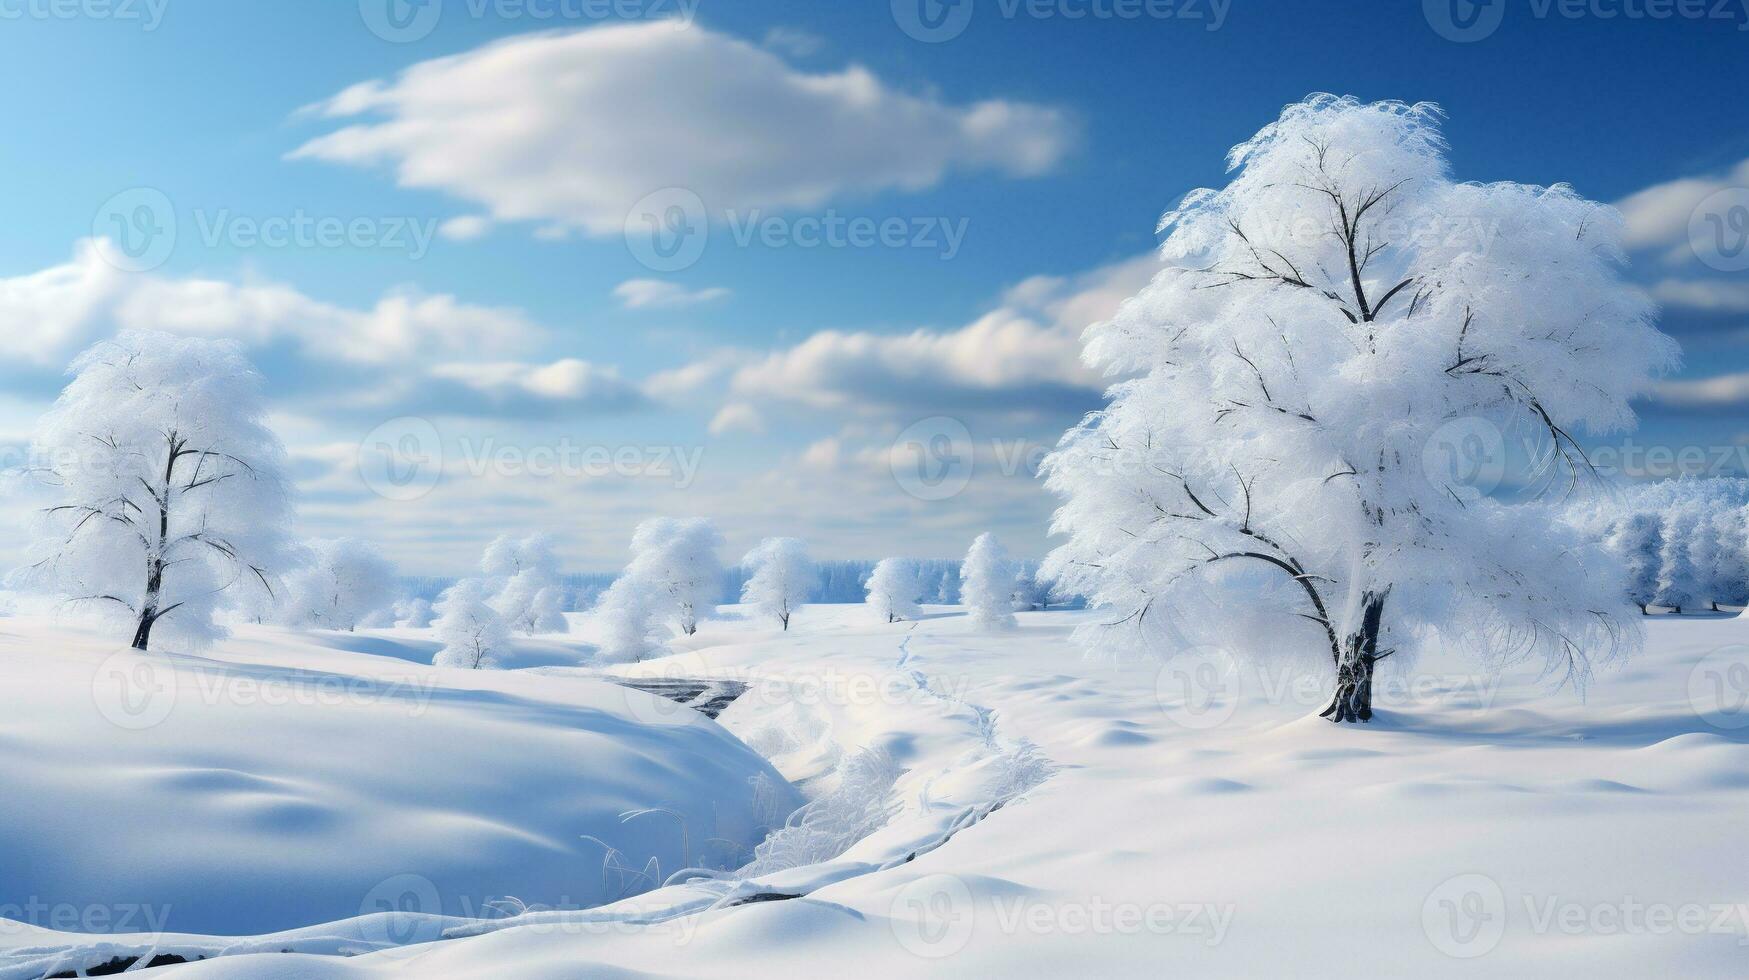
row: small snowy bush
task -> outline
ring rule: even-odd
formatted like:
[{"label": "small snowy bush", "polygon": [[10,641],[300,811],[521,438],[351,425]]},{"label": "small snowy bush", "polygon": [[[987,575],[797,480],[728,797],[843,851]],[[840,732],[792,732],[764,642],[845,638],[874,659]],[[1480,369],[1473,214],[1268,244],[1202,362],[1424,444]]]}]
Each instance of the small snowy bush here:
[{"label": "small snowy bush", "polygon": [[805,543],[796,538],[768,538],[746,556],[741,563],[751,574],[743,587],[742,601],[760,614],[778,620],[786,632],[796,610],[805,604],[819,583],[819,574],[808,556]]},{"label": "small snowy bush", "polygon": [[564,588],[560,578],[558,561],[547,535],[535,535],[519,539],[506,535],[498,538],[489,545],[482,558],[482,571],[497,586],[493,603],[513,630],[527,634],[555,634],[568,632],[570,626],[563,613]]},{"label": "small snowy bush", "polygon": [[962,600],[975,626],[987,630],[1007,630],[1017,626],[1013,611],[1018,585],[1017,569],[992,534],[984,533],[975,540],[961,566]]},{"label": "small snowy bush", "polygon": [[306,546],[309,562],[286,577],[286,600],[284,612],[291,625],[350,631],[357,629],[371,615],[386,610],[394,599],[395,567],[370,543],[354,538],[312,541]]},{"label": "small snowy bush", "polygon": [[866,585],[867,604],[887,623],[916,618],[921,615],[920,596],[923,587],[919,579],[915,564],[908,559],[887,558],[877,564]]},{"label": "small snowy bush", "polygon": [[491,591],[488,583],[479,579],[464,579],[443,593],[435,607],[437,615],[434,626],[443,646],[434,659],[435,666],[475,669],[490,669],[498,667],[510,641],[510,630],[500,614],[490,603]]}]

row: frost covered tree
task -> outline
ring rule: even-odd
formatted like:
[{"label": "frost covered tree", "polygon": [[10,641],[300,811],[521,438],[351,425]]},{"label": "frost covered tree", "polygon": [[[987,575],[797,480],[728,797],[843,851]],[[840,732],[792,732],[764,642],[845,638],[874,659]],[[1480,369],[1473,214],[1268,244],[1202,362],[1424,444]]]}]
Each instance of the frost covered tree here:
[{"label": "frost covered tree", "polygon": [[651,634],[654,627],[655,610],[649,592],[643,584],[627,576],[621,576],[600,595],[592,614],[596,628],[600,660],[605,663],[631,663],[644,659],[653,648]]},{"label": "frost covered tree", "polygon": [[434,607],[437,617],[433,624],[443,645],[434,659],[435,666],[471,669],[490,669],[498,667],[510,641],[510,629],[491,602],[490,584],[480,579],[464,579],[446,590]]},{"label": "frost covered tree", "polygon": [[212,619],[215,609],[238,605],[252,589],[272,594],[290,553],[284,532],[291,516],[282,445],[265,425],[261,379],[234,342],[129,331],[83,352],[71,365],[72,380],[39,425],[33,447],[36,470],[56,502],[44,511],[24,581],[131,625],[133,648],[145,651],[159,628],[186,642],[203,643],[223,635]]},{"label": "frost covered tree", "polygon": [[431,626],[435,618],[435,612],[431,603],[425,599],[417,597],[398,601],[393,608],[394,625],[398,627],[422,629]]},{"label": "frost covered tree", "polygon": [[706,519],[679,519],[662,517],[644,521],[634,531],[631,547],[633,557],[623,576],[635,582],[648,593],[646,599],[656,619],[668,622],[686,636],[696,633],[699,621],[714,610],[724,591],[726,574],[717,555],[724,542],[713,523]]},{"label": "frost covered tree", "polygon": [[494,540],[487,548],[482,559],[482,570],[498,587],[493,603],[514,630],[527,634],[567,633],[570,627],[563,613],[564,588],[559,572],[559,564],[549,536],[539,534],[520,539],[505,535]]},{"label": "frost covered tree", "polygon": [[286,577],[286,615],[293,625],[353,631],[371,615],[385,609],[393,602],[396,572],[392,563],[372,544],[355,538],[310,541],[307,546],[308,562]]},{"label": "frost covered tree", "polygon": [[1719,605],[1749,606],[1749,506],[1731,506],[1713,513],[1709,532],[1715,541],[1714,562],[1709,577],[1713,584],[1710,595],[1713,610],[1719,611]]},{"label": "frost covered tree", "polygon": [[1656,603],[1680,615],[1686,607],[1692,606],[1704,590],[1691,557],[1691,542],[1700,523],[1700,510],[1694,503],[1686,502],[1673,508],[1665,515],[1661,529],[1661,544]]},{"label": "frost covered tree", "polygon": [[975,539],[961,566],[961,588],[962,602],[967,608],[974,625],[984,630],[1004,630],[1014,628],[1017,624],[1013,611],[1019,581],[1017,568],[1008,558],[1005,550],[992,534],[984,533]]},{"label": "frost covered tree", "polygon": [[819,583],[819,573],[808,555],[805,542],[794,538],[767,538],[743,558],[742,565],[750,574],[743,586],[742,601],[760,614],[777,619],[786,632],[794,612],[806,604]]},{"label": "frost covered tree", "polygon": [[1615,522],[1605,542],[1607,548],[1622,564],[1626,572],[1626,588],[1628,597],[1644,614],[1657,596],[1662,542],[1662,525],[1657,515],[1646,513],[1627,514]]},{"label": "frost covered tree", "polygon": [[1654,328],[1652,303],[1621,277],[1621,216],[1560,186],[1458,183],[1450,177],[1437,107],[1316,95],[1293,107],[1230,154],[1234,177],[1224,190],[1196,190],[1162,220],[1164,269],[1110,321],[1089,329],[1087,360],[1117,377],[1108,406],[1068,433],[1044,466],[1049,487],[1063,499],[1053,529],[1068,538],[1044,567],[1064,592],[1083,595],[1110,614],[1078,635],[1088,645],[1168,651],[1189,642],[1223,642],[1245,627],[1243,656],[1296,658],[1319,649],[1334,695],[1322,715],[1338,723],[1370,720],[1375,665],[1435,635],[1494,664],[1532,656],[1577,685],[1588,677],[1589,656],[1638,644],[1638,620],[1627,618],[1619,569],[1545,500],[1502,503],[1434,463],[1453,430],[1490,426],[1537,447],[1536,490],[1572,492],[1592,473],[1575,434],[1623,429],[1636,421],[1628,401],[1676,363],[1676,344]]},{"label": "frost covered tree", "polygon": [[876,565],[866,585],[866,602],[887,623],[916,618],[921,614],[920,597],[923,587],[916,564],[909,559],[889,558],[881,561]]}]

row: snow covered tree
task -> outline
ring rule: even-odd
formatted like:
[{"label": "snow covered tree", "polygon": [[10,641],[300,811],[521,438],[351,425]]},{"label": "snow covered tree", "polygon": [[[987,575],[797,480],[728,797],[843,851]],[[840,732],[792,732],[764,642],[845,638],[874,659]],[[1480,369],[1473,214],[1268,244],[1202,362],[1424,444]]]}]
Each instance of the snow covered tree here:
[{"label": "snow covered tree", "polygon": [[433,660],[435,666],[471,669],[492,669],[498,666],[509,644],[510,630],[500,614],[492,605],[490,584],[480,579],[464,579],[446,590],[435,606],[437,617],[433,625],[443,646]]},{"label": "snow covered tree", "polygon": [[888,623],[917,618],[921,613],[919,598],[923,588],[915,563],[908,559],[889,558],[881,561],[876,565],[866,585],[867,604]]},{"label": "snow covered tree", "polygon": [[742,565],[751,573],[742,589],[742,601],[761,614],[777,619],[786,632],[796,610],[806,604],[819,583],[819,573],[808,555],[805,542],[794,538],[767,538],[743,558]]},{"label": "snow covered tree", "polygon": [[1662,525],[1657,516],[1647,513],[1632,513],[1616,521],[1605,543],[1607,548],[1626,569],[1628,598],[1645,613],[1657,596],[1662,542]]},{"label": "snow covered tree", "polygon": [[145,651],[158,627],[184,642],[203,643],[223,635],[212,619],[215,609],[237,604],[248,590],[272,591],[290,553],[284,533],[292,513],[283,472],[284,450],[263,422],[262,381],[234,342],[127,331],[82,353],[70,367],[74,377],[39,425],[33,449],[37,469],[57,503],[46,509],[24,581],[131,625],[133,648]]},{"label": "snow covered tree", "polygon": [[1714,554],[1715,563],[1710,576],[1713,586],[1710,592],[1713,610],[1718,611],[1720,605],[1749,606],[1749,506],[1727,506],[1713,514],[1710,531],[1716,543]]},{"label": "snow covered tree", "polygon": [[521,539],[506,535],[495,539],[487,548],[482,559],[482,570],[498,588],[493,602],[512,629],[527,634],[551,634],[568,632],[569,624],[563,613],[564,587],[560,578],[558,561],[549,536],[537,534]]},{"label": "snow covered tree", "polygon": [[1691,558],[1690,543],[1700,522],[1700,509],[1692,502],[1685,502],[1670,509],[1663,518],[1660,537],[1661,545],[1656,602],[1680,615],[1685,607],[1692,606],[1703,590]]},{"label": "snow covered tree", "polygon": [[631,663],[644,659],[653,647],[650,635],[654,627],[654,605],[646,586],[628,576],[621,576],[601,594],[592,613],[596,628],[600,660],[605,663]]},{"label": "snow covered tree", "polygon": [[393,565],[373,544],[354,538],[311,541],[307,547],[309,562],[286,577],[286,615],[293,625],[353,631],[370,615],[386,609],[393,602],[396,572]]},{"label": "snow covered tree", "polygon": [[419,629],[431,627],[435,617],[435,612],[431,603],[423,598],[412,598],[398,601],[393,608],[394,626]]},{"label": "snow covered tree", "polygon": [[700,620],[712,612],[722,598],[726,574],[717,555],[724,541],[710,520],[663,518],[644,521],[634,531],[631,547],[633,558],[623,575],[648,591],[648,601],[655,617],[669,623],[685,635],[695,634]]},{"label": "snow covered tree", "polygon": [[1068,433],[1044,466],[1048,486],[1063,499],[1053,529],[1068,538],[1044,566],[1059,587],[1111,612],[1077,634],[1084,644],[1166,652],[1188,643],[1229,641],[1228,627],[1243,623],[1252,640],[1239,655],[1294,657],[1321,648],[1335,694],[1322,715],[1336,722],[1369,721],[1376,664],[1435,634],[1493,664],[1534,656],[1577,685],[1586,680],[1591,655],[1639,643],[1638,619],[1627,619],[1619,568],[1546,502],[1500,502],[1427,459],[1457,425],[1529,434],[1538,450],[1537,490],[1576,489],[1592,471],[1573,433],[1618,431],[1636,420],[1628,402],[1676,363],[1676,344],[1654,328],[1652,303],[1621,277],[1621,216],[1560,186],[1457,183],[1449,176],[1437,107],[1313,95],[1231,152],[1235,177],[1224,190],[1196,190],[1162,220],[1164,269],[1110,321],[1089,329],[1087,360],[1119,377],[1108,406]]},{"label": "snow covered tree", "polygon": [[974,625],[984,630],[1004,630],[1014,628],[1017,624],[1013,611],[1018,582],[1017,569],[992,534],[985,533],[976,538],[961,566],[962,602],[967,608]]}]

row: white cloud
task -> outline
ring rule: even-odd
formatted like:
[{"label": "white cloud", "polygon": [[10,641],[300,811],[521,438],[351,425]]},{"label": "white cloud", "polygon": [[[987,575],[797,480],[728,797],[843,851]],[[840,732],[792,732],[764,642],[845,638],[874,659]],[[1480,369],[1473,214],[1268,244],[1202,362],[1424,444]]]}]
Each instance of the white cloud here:
[{"label": "white cloud", "polygon": [[467,215],[448,219],[439,228],[439,234],[451,241],[471,241],[482,237],[491,230],[493,224],[490,218],[478,215]]},{"label": "white cloud", "polygon": [[763,47],[799,58],[809,57],[824,50],[827,45],[825,38],[799,28],[783,26],[776,26],[767,31],[763,40]]},{"label": "white cloud", "polygon": [[616,369],[573,358],[567,358],[548,363],[504,362],[459,362],[434,365],[430,371],[431,378],[451,382],[484,396],[500,410],[528,410],[541,407],[579,407],[599,411],[623,410],[640,407],[645,401],[638,386],[622,378]]},{"label": "white cloud", "polygon": [[1151,255],[1117,263],[1076,278],[1038,277],[1008,290],[1001,305],[966,326],[947,331],[919,330],[900,335],[833,331],[818,332],[794,347],[771,353],[735,370],[729,385],[731,397],[746,401],[774,399],[856,414],[877,415],[991,411],[1048,414],[1077,411],[1092,401],[1105,385],[1102,377],[1082,364],[1080,335],[1087,326],[1114,315],[1120,303],[1146,283],[1158,263]]},{"label": "white cloud", "polygon": [[1624,243],[1630,250],[1686,246],[1691,217],[1701,202],[1714,193],[1728,188],[1749,186],[1749,160],[1745,160],[1725,175],[1710,177],[1687,177],[1655,185],[1635,193],[1615,204],[1626,220]]},{"label": "white cloud", "polygon": [[1654,286],[1652,292],[1659,301],[1671,306],[1703,311],[1726,313],[1749,313],[1749,281],[1719,279],[1694,281],[1664,280]]},{"label": "white cloud", "polygon": [[449,295],[428,295],[408,290],[389,292],[368,309],[348,308],[316,300],[287,285],[199,278],[180,279],[124,272],[104,261],[105,241],[88,240],[78,243],[72,261],[33,273],[0,280],[0,354],[10,363],[60,370],[75,353],[121,328],[150,329],[178,334],[233,338],[253,347],[289,340],[313,358],[374,365],[391,363],[434,352],[471,353],[509,352],[534,344],[544,333],[516,310],[466,304]]},{"label": "white cloud", "polygon": [[1739,408],[1749,403],[1749,371],[1701,379],[1669,381],[1660,384],[1655,391],[1655,400],[1669,407],[1709,410]]},{"label": "white cloud", "polygon": [[1004,99],[959,105],[896,90],[859,65],[828,74],[799,71],[772,52],[729,36],[667,20],[511,37],[468,52],[415,64],[393,80],[361,82],[312,109],[330,118],[372,117],[311,140],[291,155],[349,164],[393,164],[402,186],[440,190],[485,207],[496,221],[539,221],[550,232],[572,227],[599,236],[621,234],[630,207],[654,190],[683,186],[700,195],[712,211],[815,207],[839,195],[888,189],[919,190],[936,185],[951,171],[990,171],[1022,177],[1047,172],[1068,152],[1074,128],[1062,111]]},{"label": "white cloud", "polygon": [[727,297],[731,291],[726,288],[717,287],[689,290],[680,284],[664,280],[646,279],[634,279],[622,283],[614,290],[614,294],[626,309],[654,309],[677,308],[705,303]]},{"label": "white cloud", "polygon": [[714,435],[720,435],[736,431],[743,431],[756,434],[764,432],[765,427],[763,418],[757,409],[749,404],[737,402],[724,405],[713,418],[709,425],[709,432]]}]

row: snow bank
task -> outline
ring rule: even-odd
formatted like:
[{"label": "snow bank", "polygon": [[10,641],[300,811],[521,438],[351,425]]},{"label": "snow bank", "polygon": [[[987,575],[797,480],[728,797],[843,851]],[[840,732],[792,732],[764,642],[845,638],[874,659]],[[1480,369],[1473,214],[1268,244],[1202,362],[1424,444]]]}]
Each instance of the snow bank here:
[{"label": "snow bank", "polygon": [[[0,745],[5,789],[0,804],[0,918],[72,932],[165,932],[253,935],[387,911],[488,918],[518,905],[582,908],[613,900],[686,866],[736,866],[801,800],[764,760],[694,711],[667,711],[651,696],[570,671],[474,672],[415,665],[430,644],[385,634],[297,634],[246,626],[208,658],[122,651],[107,638],[71,632],[46,620],[13,618],[0,630]],[[411,920],[363,929],[362,947],[435,936],[440,921]],[[619,851],[618,861],[656,879],[603,871],[605,845]],[[16,925],[0,943],[29,943]]]}]

